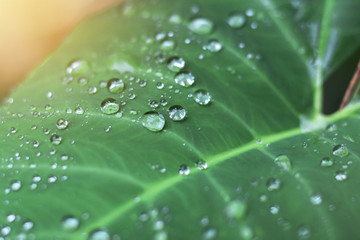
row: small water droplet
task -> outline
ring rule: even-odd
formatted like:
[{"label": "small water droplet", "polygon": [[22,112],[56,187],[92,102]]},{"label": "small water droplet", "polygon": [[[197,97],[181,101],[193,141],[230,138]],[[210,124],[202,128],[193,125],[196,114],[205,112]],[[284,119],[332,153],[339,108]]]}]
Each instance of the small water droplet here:
[{"label": "small water droplet", "polygon": [[195,77],[190,73],[186,72],[182,72],[178,74],[177,74],[174,79],[176,84],[177,84],[184,87],[189,87],[193,85],[195,81]]},{"label": "small water droplet", "polygon": [[120,108],[119,104],[115,102],[117,101],[116,100],[112,98],[108,98],[108,99],[103,100],[101,104],[101,111],[106,114],[114,114],[118,112]]},{"label": "small water droplet", "polygon": [[50,137],[50,141],[53,145],[57,145],[61,144],[62,140],[63,139],[59,136],[55,134]]},{"label": "small water droplet", "polygon": [[88,240],[109,240],[111,239],[110,235],[107,231],[103,230],[96,230],[92,232],[89,237]]},{"label": "small water droplet", "polygon": [[30,221],[25,221],[23,224],[23,228],[25,231],[29,231],[30,230],[34,227],[34,223]]},{"label": "small water droplet", "polygon": [[348,148],[343,144],[339,144],[341,145],[336,145],[333,149],[333,155],[336,156],[343,158],[344,157],[348,156],[349,152]]},{"label": "small water droplet", "polygon": [[210,103],[211,99],[211,97],[208,91],[204,90],[198,90],[196,91],[195,91],[193,95],[195,102],[201,105],[208,105]]},{"label": "small water droplet", "polygon": [[210,40],[209,44],[206,47],[206,49],[213,53],[221,51],[223,46],[222,45],[218,40]]},{"label": "small water droplet", "polygon": [[122,79],[117,78],[113,78],[109,80],[107,84],[107,89],[108,87],[109,92],[114,93],[121,93],[124,89],[125,85]]},{"label": "small water droplet", "polygon": [[193,20],[188,24],[188,27],[192,32],[203,35],[209,34],[212,32],[214,25],[212,21],[206,18],[197,18]]},{"label": "small water droplet", "polygon": [[246,209],[246,205],[243,201],[237,200],[236,200],[229,202],[225,209],[225,213],[227,217],[231,219],[235,219],[240,220],[245,215]]},{"label": "small water droplet", "polygon": [[278,214],[280,209],[281,208],[277,205],[273,205],[275,206],[271,206],[270,209],[270,213],[274,215]]},{"label": "small water droplet", "polygon": [[179,57],[173,57],[168,60],[167,65],[168,69],[174,72],[178,72],[182,70],[185,66],[185,60],[183,58]]},{"label": "small water droplet", "polygon": [[63,229],[68,231],[72,231],[76,230],[79,226],[80,225],[80,221],[77,218],[70,216],[66,217],[65,217],[62,222],[62,227]]},{"label": "small water droplet", "polygon": [[268,191],[273,191],[278,190],[281,186],[281,182],[280,180],[276,178],[271,178],[273,179],[269,179],[267,182],[267,187]]},{"label": "small water droplet", "polygon": [[208,167],[208,165],[206,161],[200,160],[195,164],[198,170],[206,170]]},{"label": "small water droplet", "polygon": [[190,174],[190,170],[189,166],[185,165],[181,165],[179,168],[179,174],[182,175],[188,175]]},{"label": "small water droplet", "polygon": [[208,240],[215,239],[215,238],[217,234],[217,233],[216,229],[212,228],[211,228],[207,230],[203,233],[202,238],[204,240]]},{"label": "small water droplet", "polygon": [[332,159],[328,157],[324,157],[321,161],[321,166],[324,167],[330,167],[334,165],[332,164],[334,164]]},{"label": "small water droplet", "polygon": [[303,240],[308,239],[310,238],[311,234],[309,227],[304,225],[305,226],[300,226],[297,231],[297,233],[299,240]]},{"label": "small water droplet", "polygon": [[57,128],[61,130],[64,129],[66,129],[67,128],[69,124],[67,120],[60,118],[56,123]]},{"label": "small water droplet", "polygon": [[142,125],[149,130],[153,132],[158,132],[162,130],[164,128],[165,124],[165,119],[163,115],[157,112],[153,111],[149,111],[144,114],[141,119]]},{"label": "small water droplet", "polygon": [[72,62],[71,62],[68,66],[66,70],[68,74],[79,74],[87,72],[90,70],[90,67],[87,61],[83,60],[77,60]]},{"label": "small water droplet", "polygon": [[345,171],[341,170],[337,171],[335,175],[335,179],[338,181],[345,181],[347,179],[347,175]]},{"label": "small water droplet", "polygon": [[175,42],[172,40],[165,40],[161,42],[160,49],[164,51],[170,51],[174,49],[175,47]]},{"label": "small water droplet", "polygon": [[168,112],[170,119],[174,120],[175,121],[179,121],[183,120],[186,116],[186,111],[182,106],[178,105],[174,105],[169,108]]},{"label": "small water droplet", "polygon": [[15,191],[15,192],[20,190],[22,186],[21,181],[17,180],[18,181],[13,181],[11,184],[11,190]]},{"label": "small water droplet", "polygon": [[314,194],[316,195],[312,195],[310,198],[310,202],[315,205],[318,205],[322,203],[322,198],[320,194]]},{"label": "small water droplet", "polygon": [[291,163],[289,158],[288,157],[288,156],[281,154],[283,155],[278,155],[275,159],[274,161],[278,166],[284,170],[289,171],[291,170]]},{"label": "small water droplet", "polygon": [[227,20],[228,25],[233,28],[240,28],[244,26],[246,22],[246,18],[245,15],[238,13],[231,15]]}]

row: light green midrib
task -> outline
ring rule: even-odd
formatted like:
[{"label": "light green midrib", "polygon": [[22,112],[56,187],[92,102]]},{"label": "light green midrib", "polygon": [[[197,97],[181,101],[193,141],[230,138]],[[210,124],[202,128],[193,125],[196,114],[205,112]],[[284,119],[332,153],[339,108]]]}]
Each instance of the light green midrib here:
[{"label": "light green midrib", "polygon": [[324,11],[323,16],[321,22],[320,39],[318,47],[318,55],[316,61],[316,73],[313,86],[314,88],[313,111],[313,119],[315,119],[321,115],[322,109],[323,91],[322,87],[324,79],[323,72],[323,59],[325,55],[329,36],[330,28],[330,24],[332,16],[333,9],[335,4],[335,0],[325,0]]},{"label": "light green midrib", "polygon": [[[244,153],[262,146],[302,134],[302,130],[299,128],[295,128],[279,133],[262,137],[262,144],[259,144],[253,141],[233,149],[205,158],[208,164],[208,167],[211,168],[218,164]],[[153,184],[154,185],[148,187],[143,193],[139,195],[140,199],[140,202],[146,202],[154,199],[169,188],[186,179],[194,176],[202,171],[194,167],[191,167],[191,173],[189,176],[175,175],[166,179]],[[74,235],[72,239],[75,240],[82,239],[82,233],[91,231],[100,226],[105,226],[111,223],[115,219],[119,218],[124,213],[137,206],[138,203],[131,199],[123,204],[114,209],[99,220],[90,225],[89,225],[80,232]],[[360,103],[346,108],[341,111],[317,121],[317,123],[321,122],[325,124],[329,124],[347,117],[351,115],[356,111],[360,109]],[[319,124],[321,127],[323,124]]]}]

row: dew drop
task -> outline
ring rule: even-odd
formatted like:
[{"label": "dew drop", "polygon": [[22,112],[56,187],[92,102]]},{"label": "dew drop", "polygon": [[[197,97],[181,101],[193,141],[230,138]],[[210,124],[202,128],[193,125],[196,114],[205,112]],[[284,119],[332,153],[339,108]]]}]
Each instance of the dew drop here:
[{"label": "dew drop", "polygon": [[246,209],[246,205],[243,201],[237,200],[233,200],[235,201],[232,201],[226,206],[225,211],[226,216],[231,219],[235,219],[240,220],[245,215]]},{"label": "dew drop", "polygon": [[60,130],[65,129],[67,128],[69,124],[67,120],[60,118],[56,123],[57,128]]},{"label": "dew drop", "polygon": [[77,60],[72,62],[71,62],[68,66],[66,70],[68,74],[79,74],[87,72],[90,70],[90,67],[87,61],[83,60]]},{"label": "dew drop", "polygon": [[221,51],[223,46],[222,45],[218,40],[211,40],[207,46],[206,45],[206,49],[213,53]]},{"label": "dew drop", "polygon": [[164,51],[170,51],[174,49],[175,47],[175,42],[172,40],[165,40],[161,42],[160,49]]},{"label": "dew drop", "polygon": [[212,31],[214,26],[213,22],[206,18],[197,18],[193,20],[188,24],[188,27],[192,32],[203,35],[210,34]]},{"label": "dew drop", "polygon": [[183,58],[179,57],[173,57],[168,60],[167,65],[168,69],[174,72],[178,72],[182,70],[185,66],[185,60]]},{"label": "dew drop", "polygon": [[76,218],[71,216],[64,218],[62,222],[62,227],[63,229],[68,231],[72,231],[76,230],[79,226],[80,225],[80,221]]},{"label": "dew drop", "polygon": [[8,236],[11,232],[11,227],[7,226],[6,226],[2,228],[1,229],[1,235],[6,236]]},{"label": "dew drop", "polygon": [[305,226],[300,226],[297,231],[297,235],[299,240],[303,240],[308,239],[310,238],[311,234],[309,227],[304,225]]},{"label": "dew drop", "polygon": [[11,190],[15,191],[15,192],[20,190],[22,186],[21,181],[18,180],[11,183]]},{"label": "dew drop", "polygon": [[182,106],[178,105],[174,105],[169,108],[168,112],[170,119],[174,120],[175,121],[179,121],[183,120],[186,116],[186,111]]},{"label": "dew drop", "polygon": [[158,132],[162,130],[164,128],[165,124],[165,119],[163,115],[157,112],[153,111],[148,111],[150,112],[146,112],[142,117],[141,120],[143,127],[144,127],[153,132]]},{"label": "dew drop", "polygon": [[321,166],[324,167],[330,167],[334,165],[332,164],[334,164],[332,159],[328,157],[324,157],[321,161]]},{"label": "dew drop", "polygon": [[335,175],[335,179],[338,181],[345,181],[347,179],[347,175],[345,171],[341,170],[337,171]]},{"label": "dew drop", "polygon": [[320,194],[314,194],[316,195],[312,195],[310,198],[310,202],[314,205],[320,205],[322,202],[322,198]]},{"label": "dew drop", "polygon": [[119,111],[120,107],[118,103],[116,103],[116,100],[112,98],[108,98],[108,99],[103,100],[101,104],[101,111],[106,114],[108,114],[108,115],[117,113]]},{"label": "dew drop", "polygon": [[188,175],[190,174],[190,170],[189,166],[185,165],[180,165],[179,170],[179,174],[182,175]]},{"label": "dew drop", "polygon": [[110,235],[107,231],[103,230],[95,230],[97,231],[93,231],[90,235],[88,239],[89,240],[109,240],[111,239]]},{"label": "dew drop", "polygon": [[203,233],[202,238],[204,240],[208,240],[215,239],[215,238],[217,234],[217,233],[216,229],[212,228],[211,228],[207,230]]},{"label": "dew drop", "polygon": [[246,19],[245,15],[238,13],[231,15],[227,20],[228,25],[232,28],[240,28],[244,26],[246,21]]},{"label": "dew drop", "polygon": [[193,95],[195,102],[201,105],[207,105],[209,104],[211,100],[211,96],[210,96],[209,92],[208,92],[205,90],[198,90],[196,91],[195,91]]},{"label": "dew drop", "polygon": [[63,139],[59,136],[55,134],[50,137],[50,141],[53,145],[57,145],[61,144],[62,140]]},{"label": "dew drop", "polygon": [[200,160],[195,164],[198,170],[206,170],[208,167],[208,165],[206,161]]},{"label": "dew drop", "polygon": [[22,224],[24,225],[22,226],[25,231],[29,231],[30,230],[34,227],[34,223],[30,221],[26,221]]},{"label": "dew drop", "polygon": [[108,87],[109,92],[114,93],[121,93],[124,89],[125,85],[122,79],[114,78],[113,78],[109,80],[107,84],[107,89]]},{"label": "dew drop", "polygon": [[278,155],[275,159],[274,161],[278,166],[284,170],[289,171],[291,170],[291,163],[289,158],[288,157],[288,156],[281,154],[283,155]]},{"label": "dew drop", "polygon": [[189,87],[193,85],[195,81],[195,77],[190,73],[186,72],[182,72],[182,73],[177,74],[174,79],[176,84],[177,84],[184,87]]},{"label": "dew drop", "polygon": [[280,207],[277,205],[273,205],[275,206],[271,206],[270,209],[270,213],[274,215],[278,214],[280,210]]},{"label": "dew drop", "polygon": [[279,179],[273,178],[271,180],[270,178],[267,182],[267,187],[268,191],[273,191],[278,190],[281,186],[281,181]]},{"label": "dew drop", "polygon": [[349,152],[348,148],[343,144],[339,144],[341,145],[336,145],[333,149],[333,155],[336,156],[343,158],[344,157],[348,156]]}]

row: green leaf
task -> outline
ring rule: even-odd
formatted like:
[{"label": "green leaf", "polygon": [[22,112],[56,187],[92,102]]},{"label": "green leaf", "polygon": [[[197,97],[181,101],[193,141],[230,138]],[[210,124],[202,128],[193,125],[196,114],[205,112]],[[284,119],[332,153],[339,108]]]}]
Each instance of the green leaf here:
[{"label": "green leaf", "polygon": [[6,239],[159,239],[355,239],[359,234],[360,209],[358,188],[360,164],[359,135],[360,104],[356,102],[332,116],[321,115],[323,81],[360,47],[360,2],[353,0],[321,0],[317,1],[279,0],[199,0],[195,2],[188,0],[146,0],[126,3],[104,12],[80,25],[59,48],[55,53],[33,72],[0,109],[1,137],[0,165],[1,173],[0,216],[1,236]]}]

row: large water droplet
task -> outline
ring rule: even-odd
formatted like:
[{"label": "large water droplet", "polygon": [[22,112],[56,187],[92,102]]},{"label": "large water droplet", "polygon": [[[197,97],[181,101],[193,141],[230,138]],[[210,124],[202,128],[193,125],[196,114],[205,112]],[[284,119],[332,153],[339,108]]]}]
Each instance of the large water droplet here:
[{"label": "large water droplet", "polygon": [[163,115],[158,113],[158,112],[153,111],[149,111],[144,114],[141,119],[142,125],[149,130],[153,132],[158,132],[162,130],[164,128],[165,124],[165,119]]},{"label": "large water droplet", "polygon": [[195,91],[193,95],[195,102],[201,105],[208,105],[210,103],[211,99],[211,95],[205,90],[200,90],[202,89]]},{"label": "large water droplet", "polygon": [[108,99],[103,100],[101,104],[101,111],[106,114],[114,114],[119,111],[120,107],[118,103],[116,103],[116,100],[112,98],[108,98]]},{"label": "large water droplet", "polygon": [[274,161],[278,166],[284,170],[288,171],[291,170],[291,163],[289,158],[287,157],[289,156],[283,155],[278,155],[275,159]]},{"label": "large water droplet", "polygon": [[180,85],[184,87],[189,87],[193,85],[195,81],[195,77],[190,73],[186,72],[183,72],[176,75],[174,81],[175,79],[175,83]]},{"label": "large water droplet", "polygon": [[337,171],[335,175],[335,179],[338,181],[345,181],[347,179],[347,175],[345,171],[341,170]]},{"label": "large water droplet", "polygon": [[114,79],[109,80],[107,84],[107,89],[108,87],[109,92],[114,93],[121,93],[124,89],[125,85],[122,79],[116,78],[112,78]]},{"label": "large water droplet", "polygon": [[226,206],[225,211],[227,217],[230,218],[240,220],[245,214],[246,209],[246,205],[243,201],[237,200],[233,200],[235,201],[232,201]]},{"label": "large water droplet", "polygon": [[204,18],[197,18],[193,20],[188,24],[188,28],[193,32],[204,35],[206,34],[210,34],[212,32],[214,25],[212,21],[208,19]]},{"label": "large water droplet", "polygon": [[177,57],[173,57],[168,60],[167,66],[170,70],[174,72],[178,72],[184,68],[185,66],[185,60],[183,58]]},{"label": "large water droplet", "polygon": [[343,158],[344,157],[348,156],[349,152],[348,148],[343,144],[339,144],[341,145],[336,145],[333,149],[333,155],[336,156]]},{"label": "large water droplet", "polygon": [[246,19],[245,15],[238,13],[231,15],[227,20],[228,25],[233,28],[240,28],[245,25]]},{"label": "large water droplet", "polygon": [[186,111],[182,106],[178,105],[174,105],[169,108],[168,112],[170,119],[174,120],[175,121],[180,121],[184,119],[186,115]]},{"label": "large water droplet", "polygon": [[69,124],[67,120],[60,118],[56,123],[57,128],[61,130],[64,129],[66,129],[67,128]]}]

